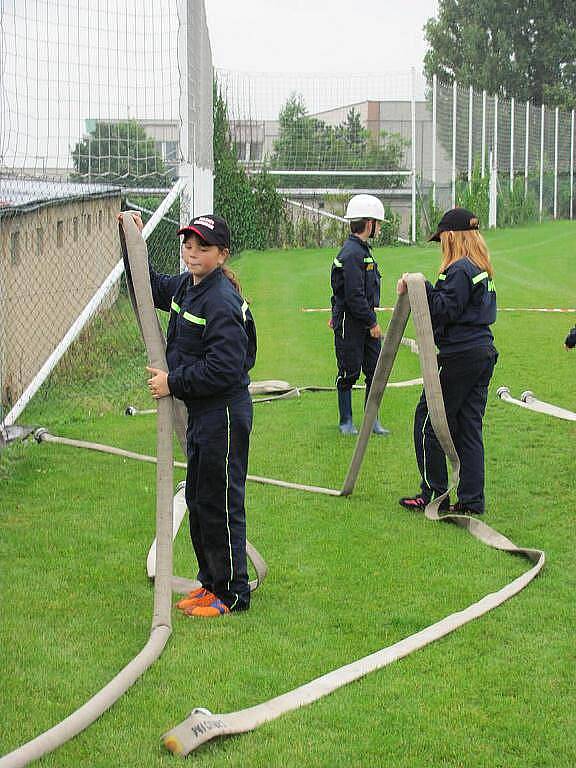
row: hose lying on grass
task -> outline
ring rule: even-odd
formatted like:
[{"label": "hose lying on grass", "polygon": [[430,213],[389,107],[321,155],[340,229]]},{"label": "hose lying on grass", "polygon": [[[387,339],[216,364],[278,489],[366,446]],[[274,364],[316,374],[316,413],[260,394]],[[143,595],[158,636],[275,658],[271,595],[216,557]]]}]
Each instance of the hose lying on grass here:
[{"label": "hose lying on grass", "polygon": [[478,519],[453,514],[439,515],[438,509],[441,502],[458,483],[460,463],[448,427],[439,378],[423,275],[408,275],[408,295],[400,296],[396,305],[374,376],[359,437],[358,444],[369,434],[385,388],[388,374],[399,344],[411,307],[417,333],[424,384],[430,417],[435,433],[449,460],[452,469],[451,488],[426,507],[425,514],[427,519],[435,521],[442,520],[454,523],[465,529],[481,542],[497,549],[525,556],[533,565],[529,570],[498,591],[420,631],[392,645],[313,680],[291,691],[249,708],[226,714],[212,714],[204,708],[196,708],[182,723],[165,733],[162,738],[165,748],[184,757],[202,744],[216,737],[247,732],[286,713],[311,703],[370,672],[381,668],[440,638],[498,606],[524,588],[541,571],[546,557],[541,550],[521,548]]},{"label": "hose lying on grass", "polygon": [[[464,610],[453,614],[409,637],[279,696],[250,708],[229,714],[212,715],[206,709],[196,708],[189,717],[162,737],[164,745],[172,752],[185,755],[216,736],[247,732],[287,712],[309,704],[342,686],[413,652],[491,610],[523,589],[542,570],[545,560],[543,551],[519,547],[480,520],[453,514],[439,516],[438,507],[449,491],[458,484],[459,462],[448,428],[440,384],[424,282],[422,275],[408,275],[408,294],[398,298],[382,347],[353,456],[341,491],[260,479],[283,486],[342,496],[352,493],[366,447],[411,310],[416,327],[422,371],[431,423],[452,467],[451,485],[447,493],[433,501],[425,510],[426,519],[452,522],[463,528],[484,543],[497,549],[525,556],[533,565],[529,570],[495,593],[488,595]],[[116,700],[159,655],[170,633],[170,594],[172,587],[172,538],[176,527],[167,508],[166,494],[172,492],[172,481],[169,471],[158,473],[158,514],[154,622],[150,641],[142,653],[105,688],[83,707],[49,732],[0,760],[0,768],[21,766],[55,748],[87,726]],[[166,452],[172,438],[169,412],[163,415],[160,404],[164,401],[172,408],[171,398],[163,398],[159,403],[159,467],[171,470],[173,459]],[[142,257],[142,241],[133,222],[125,225],[130,264],[134,270],[133,261],[148,276],[141,257],[138,263],[132,249]],[[79,442],[50,436],[53,440],[70,444]],[[177,432],[180,438],[182,421],[176,420]],[[76,717],[86,709],[90,711],[89,717]],[[49,439],[45,431],[42,440]],[[94,448],[95,444],[81,446]]]},{"label": "hose lying on grass", "polygon": [[558,418],[570,421],[576,421],[576,413],[567,409],[537,399],[532,392],[528,390],[522,393],[520,399],[516,399],[510,395],[510,389],[506,386],[501,386],[497,391],[498,398],[503,401],[531,411],[549,415]]}]

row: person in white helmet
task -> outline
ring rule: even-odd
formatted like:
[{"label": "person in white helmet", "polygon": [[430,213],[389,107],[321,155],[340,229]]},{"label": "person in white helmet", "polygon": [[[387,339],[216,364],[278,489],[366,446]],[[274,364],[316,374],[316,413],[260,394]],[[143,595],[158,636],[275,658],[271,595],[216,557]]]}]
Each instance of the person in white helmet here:
[{"label": "person in white helmet", "polygon": [[[381,330],[374,311],[380,300],[380,276],[377,264],[371,253],[368,240],[378,235],[384,218],[384,209],[380,200],[372,195],[358,194],[351,198],[348,204],[345,217],[350,223],[351,232],[333,263],[331,272],[332,306],[331,325],[333,329],[338,370],[336,381],[339,411],[339,430],[344,434],[358,434],[352,418],[352,387],[364,371],[367,399],[380,350]],[[377,418],[372,431],[379,435],[389,435]]]}]

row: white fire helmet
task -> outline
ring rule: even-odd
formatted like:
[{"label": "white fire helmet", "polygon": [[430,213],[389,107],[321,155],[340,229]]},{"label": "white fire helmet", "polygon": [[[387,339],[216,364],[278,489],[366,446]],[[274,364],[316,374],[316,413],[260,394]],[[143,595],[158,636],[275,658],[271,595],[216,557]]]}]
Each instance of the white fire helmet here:
[{"label": "white fire helmet", "polygon": [[367,194],[359,194],[352,197],[348,203],[344,218],[348,220],[367,219],[374,219],[379,221],[383,221],[385,217],[384,208],[382,202],[375,196]]}]

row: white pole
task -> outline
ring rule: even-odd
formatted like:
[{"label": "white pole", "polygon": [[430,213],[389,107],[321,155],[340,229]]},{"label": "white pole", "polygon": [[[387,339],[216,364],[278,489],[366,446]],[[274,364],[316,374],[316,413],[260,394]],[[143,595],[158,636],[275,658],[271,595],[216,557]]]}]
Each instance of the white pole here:
[{"label": "white pole", "polygon": [[541,105],[541,117],[540,140],[540,178],[539,201],[539,218],[542,219],[543,205],[543,188],[544,166],[544,139],[545,117],[545,106]]},{"label": "white pole", "polygon": [[451,185],[451,207],[454,208],[456,204],[456,139],[457,117],[457,84],[454,80],[453,85],[452,122],[452,162]]},{"label": "white pole", "polygon": [[483,179],[485,176],[485,169],[486,147],[486,92],[484,89],[482,96],[482,129],[481,152],[481,175]]},{"label": "white pole", "polygon": [[528,189],[529,161],[529,153],[530,131],[530,104],[528,100],[526,103],[525,122],[525,154],[524,177],[525,197],[527,197]]},{"label": "white pole", "polygon": [[569,218],[572,219],[573,217],[573,210],[574,166],[574,136],[575,116],[575,112],[573,109],[571,112],[571,120],[570,143],[570,207]]},{"label": "white pole", "polygon": [[468,127],[468,163],[467,176],[469,185],[471,184],[472,176],[472,162],[473,140],[472,141],[473,133],[473,86],[470,86],[469,91]]},{"label": "white pole", "polygon": [[498,95],[494,95],[494,126],[493,149],[493,166],[497,171],[498,167],[498,103],[499,105]]},{"label": "white pole", "polygon": [[414,67],[412,67],[411,74],[411,139],[412,149],[411,153],[412,171],[411,184],[412,206],[412,227],[411,238],[413,243],[416,242],[416,98],[415,94],[416,88],[416,72]]},{"label": "white pole", "polygon": [[511,110],[510,133],[510,192],[513,193],[514,179],[514,142],[515,120],[515,100],[513,96],[510,105]]},{"label": "white pole", "polygon": [[[120,260],[109,274],[51,354],[9,412],[3,422],[5,426],[13,425],[26,406],[55,367],[58,362],[94,315],[122,274],[124,269],[123,260]],[[179,179],[142,230],[142,236],[146,240],[160,220],[180,194],[184,181]]]},{"label": "white pole", "polygon": [[494,153],[490,150],[489,157],[490,168],[489,187],[489,223],[488,221],[489,228],[495,228],[497,225],[497,166]]},{"label": "white pole", "polygon": [[[185,225],[194,217],[194,126],[192,96],[190,92],[192,71],[190,65],[191,54],[190,49],[191,25],[192,19],[188,0],[179,0],[177,9],[178,13],[178,67],[180,75],[179,84],[179,115],[180,119],[179,138],[180,160],[178,172],[179,179],[183,181],[182,192],[180,198],[180,224]],[[185,266],[181,258],[180,263],[180,271],[185,272]]]},{"label": "white pole", "polygon": [[557,219],[558,213],[558,144],[559,122],[559,108],[556,106],[555,113],[554,154],[554,219]]},{"label": "white pole", "polygon": [[437,172],[436,163],[437,124],[437,75],[433,74],[432,97],[432,202],[434,207],[436,204],[436,176]]}]

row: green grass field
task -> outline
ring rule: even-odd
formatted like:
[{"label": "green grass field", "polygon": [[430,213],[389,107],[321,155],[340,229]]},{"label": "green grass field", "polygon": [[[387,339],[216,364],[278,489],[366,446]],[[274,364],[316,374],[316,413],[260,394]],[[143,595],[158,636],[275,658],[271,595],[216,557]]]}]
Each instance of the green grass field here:
[{"label": "green grass field", "polygon": [[[546,550],[547,564],[542,574],[512,601],[442,640],[299,711],[287,715],[247,735],[208,744],[188,759],[195,766],[268,767],[335,766],[571,768],[576,764],[574,632],[575,620],[575,424],[503,404],[495,390],[505,383],[516,397],[525,389],[566,408],[576,409],[576,354],[564,351],[563,340],[576,315],[501,311],[494,329],[500,357],[493,379],[485,421],[488,523],[519,544]],[[247,490],[248,534],[271,568],[248,613],[212,621],[187,619],[174,610],[174,632],[162,657],[110,711],[83,733],[38,763],[59,768],[140,768],[176,765],[179,759],[163,751],[158,737],[199,705],[221,713],[247,707],[291,689],[319,675],[393,643],[496,590],[530,567],[525,561],[484,547],[454,525],[434,524],[400,509],[397,498],[418,488],[411,432],[418,387],[386,391],[380,420],[393,431],[389,439],[372,438],[354,495],[344,500],[249,483]],[[146,553],[154,535],[155,468],[129,460],[32,441],[10,446],[0,457],[2,639],[0,754],[6,753],[63,719],[107,683],[146,644],[152,616],[152,589],[145,572]],[[327,313],[302,313],[302,307],[328,307],[330,266],[335,250],[245,253],[234,263],[253,308],[259,334],[259,353],[253,379],[278,378],[297,384],[333,384],[335,364]],[[304,394],[300,399],[255,406],[250,473],[332,487],[341,485],[354,443],[338,433],[335,393]],[[500,307],[576,307],[575,223],[558,222],[488,234]],[[20,422],[45,426],[55,433],[148,453],[155,451],[155,417],[125,418],[120,411],[96,406],[83,416],[65,398],[33,401]],[[421,271],[433,279],[440,259],[436,246],[377,250],[383,280],[381,305],[394,304],[396,279],[403,271]],[[175,545],[176,573],[193,576],[191,549],[184,525]],[[418,358],[402,346],[391,380],[418,377]],[[355,413],[359,422],[363,394],[355,394]]]}]

